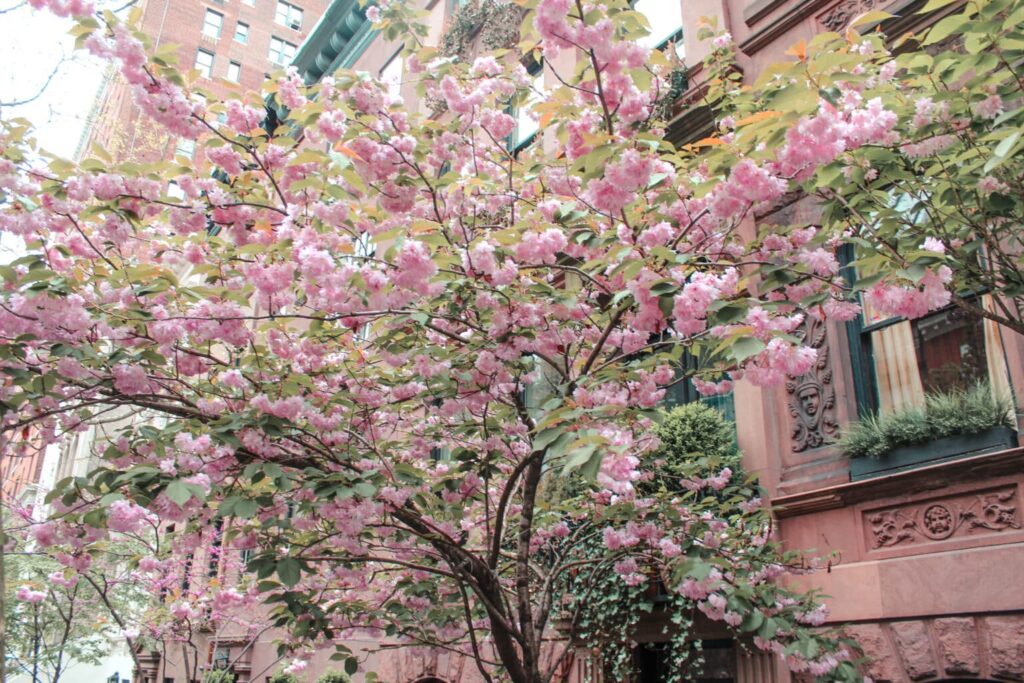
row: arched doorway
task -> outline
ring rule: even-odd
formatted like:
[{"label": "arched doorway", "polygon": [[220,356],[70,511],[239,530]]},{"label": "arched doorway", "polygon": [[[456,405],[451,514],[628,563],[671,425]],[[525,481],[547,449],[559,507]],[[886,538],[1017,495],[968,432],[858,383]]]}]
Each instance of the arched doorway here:
[{"label": "arched doorway", "polygon": [[411,683],[448,683],[441,679],[434,677],[425,677],[423,678],[417,679]]}]

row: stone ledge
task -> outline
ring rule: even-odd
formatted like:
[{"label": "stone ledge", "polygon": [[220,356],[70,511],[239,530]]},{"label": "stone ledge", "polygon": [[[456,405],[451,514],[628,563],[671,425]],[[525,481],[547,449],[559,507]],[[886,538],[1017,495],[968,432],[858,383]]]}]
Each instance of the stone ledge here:
[{"label": "stone ledge", "polygon": [[1024,470],[1024,448],[1019,447],[1007,450],[929,466],[872,479],[841,484],[801,493],[777,497],[771,501],[775,514],[780,518],[789,518],[868,501],[944,488],[952,482],[961,483],[1010,474],[1016,474]]}]

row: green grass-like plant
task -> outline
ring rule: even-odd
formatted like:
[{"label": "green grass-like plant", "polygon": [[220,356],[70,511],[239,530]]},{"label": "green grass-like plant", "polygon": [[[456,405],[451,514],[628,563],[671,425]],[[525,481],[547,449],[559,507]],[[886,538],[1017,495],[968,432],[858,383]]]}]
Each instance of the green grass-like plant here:
[{"label": "green grass-like plant", "polygon": [[915,407],[880,416],[867,416],[849,428],[843,435],[839,443],[841,450],[851,458],[880,458],[898,448],[926,443],[932,440],[953,436],[977,434],[1000,426],[1015,428],[1012,400],[1007,397],[995,395],[988,382],[980,382],[966,390],[955,390],[950,392],[929,394],[926,398],[924,408]]},{"label": "green grass-like plant", "polygon": [[344,672],[337,670],[328,670],[317,679],[316,683],[351,683],[351,678]]},{"label": "green grass-like plant", "polygon": [[293,674],[280,671],[271,676],[269,679],[269,683],[299,683],[298,677]]}]

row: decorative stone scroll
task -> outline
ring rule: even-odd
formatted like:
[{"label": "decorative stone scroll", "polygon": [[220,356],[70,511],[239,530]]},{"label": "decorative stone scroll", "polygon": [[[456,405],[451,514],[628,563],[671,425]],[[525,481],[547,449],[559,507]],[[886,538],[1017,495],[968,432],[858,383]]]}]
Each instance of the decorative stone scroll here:
[{"label": "decorative stone scroll", "polygon": [[788,406],[793,420],[792,435],[792,451],[799,452],[819,447],[835,440],[838,433],[838,424],[835,412],[836,397],[830,360],[830,351],[824,322],[820,318],[808,317],[803,327],[803,338],[807,344],[818,351],[817,361],[809,372],[801,377],[789,380],[785,386],[789,395]]},{"label": "decorative stone scroll", "polygon": [[990,533],[1021,528],[1015,502],[1016,486],[983,493],[975,493],[883,510],[865,513],[865,519],[870,543],[874,549],[945,540],[957,536],[965,536],[981,533]]},{"label": "decorative stone scroll", "polygon": [[846,28],[853,19],[862,14],[887,4],[888,0],[844,0],[818,17],[818,21],[826,30],[839,32]]}]

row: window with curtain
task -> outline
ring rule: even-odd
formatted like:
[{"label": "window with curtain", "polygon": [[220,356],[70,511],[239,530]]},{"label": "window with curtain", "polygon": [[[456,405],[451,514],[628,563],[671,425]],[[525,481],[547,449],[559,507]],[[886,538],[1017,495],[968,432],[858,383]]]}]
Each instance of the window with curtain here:
[{"label": "window with curtain", "polygon": [[[989,381],[995,393],[1009,395],[1009,380],[999,325],[954,305],[914,320],[884,316],[862,301],[862,314],[848,325],[848,333],[859,414],[888,413],[909,407],[923,405],[927,394],[968,388],[980,381]],[[850,282],[855,281],[856,273],[848,266],[845,275]],[[983,306],[987,309],[991,304],[989,295],[979,295]],[[847,249],[842,259],[849,263],[854,255]]]}]

